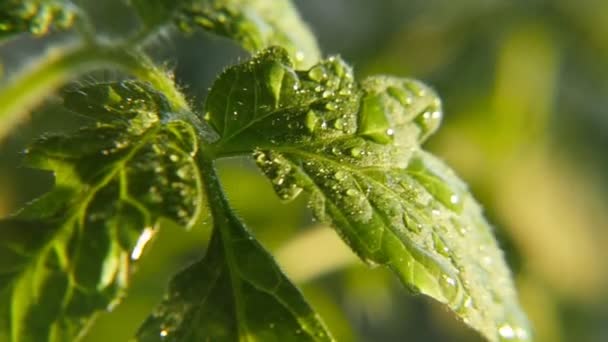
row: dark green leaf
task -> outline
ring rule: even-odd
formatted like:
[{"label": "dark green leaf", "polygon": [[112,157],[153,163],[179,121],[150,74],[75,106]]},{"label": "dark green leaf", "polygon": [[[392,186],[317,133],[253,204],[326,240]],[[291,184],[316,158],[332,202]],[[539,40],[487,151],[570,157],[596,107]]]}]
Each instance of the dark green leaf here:
[{"label": "dark green leaf", "polygon": [[199,27],[216,34],[235,40],[246,49],[253,52],[275,45],[285,47],[298,66],[307,67],[317,62],[320,55],[316,41],[306,25],[302,21],[290,0],[204,0],[200,1],[186,0],[157,0],[153,1],[137,0],[131,0],[146,25],[154,27],[170,20],[175,21],[179,27],[186,31],[190,31],[195,27]]},{"label": "dark green leaf", "polygon": [[0,4],[0,40],[11,35],[25,32],[29,32],[36,35],[42,35],[53,29],[66,29],[73,23],[76,11],[74,6],[68,0],[3,0]]},{"label": "dark green leaf", "polygon": [[527,320],[519,306],[511,276],[490,227],[483,217],[480,207],[469,193],[465,184],[447,167],[433,156],[421,150],[420,145],[438,126],[441,115],[440,102],[432,90],[416,81],[389,77],[372,77],[359,84],[354,81],[350,68],[337,58],[331,58],[306,71],[294,71],[284,51],[277,48],[266,51],[249,62],[228,69],[214,85],[207,100],[205,117],[221,136],[213,147],[219,155],[253,151],[258,165],[269,178],[281,198],[292,199],[304,189],[311,194],[311,205],[318,219],[332,222],[339,234],[362,259],[372,265],[381,264],[391,268],[408,287],[432,297],[448,305],[461,319],[491,340],[528,340],[530,336]]},{"label": "dark green leaf", "polygon": [[188,227],[199,220],[204,201],[197,164],[193,161],[198,147],[198,136],[193,126],[169,111],[163,97],[142,83],[126,82],[89,86],[70,91],[65,96],[66,106],[79,113],[98,119],[96,127],[83,129],[70,136],[50,136],[35,143],[28,151],[28,165],[54,171],[56,183],[55,188],[14,216],[0,222],[0,314],[0,329],[9,341],[71,341],[81,334],[94,313],[110,308],[118,302],[127,285],[132,265],[140,256],[145,243],[152,238],[157,229],[157,221],[162,215]]},{"label": "dark green leaf", "polygon": [[168,294],[165,299],[140,329],[136,339],[143,342],[162,341],[332,341],[331,337],[317,315],[307,304],[298,289],[291,284],[278,267],[272,258],[245,229],[234,215],[227,213],[225,218],[214,217],[215,226],[213,235],[205,258],[182,271],[171,282]]}]

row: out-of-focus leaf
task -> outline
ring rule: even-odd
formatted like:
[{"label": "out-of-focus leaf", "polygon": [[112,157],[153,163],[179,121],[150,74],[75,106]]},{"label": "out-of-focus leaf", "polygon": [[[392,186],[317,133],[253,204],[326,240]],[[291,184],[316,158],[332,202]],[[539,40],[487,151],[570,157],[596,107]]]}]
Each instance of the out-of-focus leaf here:
[{"label": "out-of-focus leaf", "polygon": [[285,47],[299,67],[307,67],[317,62],[320,58],[320,53],[316,41],[307,26],[303,23],[290,0],[205,0],[201,1],[183,0],[172,1],[166,0],[147,1],[143,0],[132,0],[142,19],[147,26],[157,26],[172,20],[183,30],[190,31],[195,27],[199,27],[216,34],[235,40],[246,49],[253,52],[275,45]]},{"label": "out-of-focus leaf", "polygon": [[129,0],[130,4],[135,8],[144,25],[149,28],[159,27],[172,21],[182,6],[187,6],[195,1],[191,0]]},{"label": "out-of-focus leaf", "polygon": [[438,127],[441,116],[440,102],[432,90],[417,81],[386,77],[372,77],[359,84],[354,82],[351,69],[338,58],[331,58],[305,71],[294,71],[284,50],[275,48],[267,50],[249,62],[228,69],[213,86],[205,106],[205,117],[221,136],[213,148],[219,153],[233,154],[253,151],[258,164],[271,181],[278,195],[285,200],[293,199],[303,190],[310,192],[313,211],[318,219],[331,222],[341,236],[362,259],[372,265],[381,264],[391,268],[407,286],[445,303],[464,321],[492,340],[529,340],[530,333],[526,317],[520,308],[508,268],[479,206],[453,172],[438,159],[420,149],[420,144]]},{"label": "out-of-focus leaf", "polygon": [[66,106],[79,113],[97,119],[96,127],[85,128],[70,136],[49,136],[35,143],[28,151],[28,165],[54,171],[56,180],[55,188],[17,214],[0,222],[0,329],[8,335],[10,341],[69,341],[82,335],[87,324],[95,313],[116,304],[127,286],[132,264],[141,256],[144,246],[155,234],[159,217],[166,217],[188,227],[199,220],[204,198],[194,157],[198,148],[198,138],[192,125],[171,112],[163,96],[137,81],[83,87],[67,93],[65,99]]},{"label": "out-of-focus leaf", "polygon": [[172,281],[166,298],[139,330],[136,340],[146,342],[159,341],[325,341],[333,340],[318,316],[307,304],[298,289],[293,286],[278,267],[272,258],[245,229],[236,217],[231,213],[225,213],[225,217],[214,217],[214,233],[205,258],[180,272]]},{"label": "out-of-focus leaf", "polygon": [[3,0],[0,4],[0,40],[15,34],[27,32],[37,35],[43,35],[52,29],[65,29],[71,26],[74,20],[76,12],[74,7],[69,0]]}]

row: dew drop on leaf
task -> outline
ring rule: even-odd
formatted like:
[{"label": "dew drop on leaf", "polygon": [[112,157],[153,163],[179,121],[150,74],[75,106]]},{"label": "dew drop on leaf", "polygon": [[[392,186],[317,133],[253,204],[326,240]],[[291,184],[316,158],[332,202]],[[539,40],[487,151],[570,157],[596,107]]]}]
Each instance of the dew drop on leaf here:
[{"label": "dew drop on leaf", "polygon": [[362,149],[358,147],[352,147],[350,150],[350,154],[351,156],[356,158],[360,157],[362,153]]},{"label": "dew drop on leaf", "polygon": [[308,75],[310,79],[317,82],[321,82],[327,79],[328,75],[325,69],[322,65],[316,65],[311,69],[309,70]]},{"label": "dew drop on leaf", "polygon": [[433,239],[435,250],[440,254],[446,257],[450,257],[450,250],[446,245],[440,236],[436,234],[433,234]]},{"label": "dew drop on leaf", "polygon": [[312,133],[314,132],[316,127],[319,120],[318,116],[316,114],[313,110],[309,110],[306,115],[305,120],[305,124],[309,132]]},{"label": "dew drop on leaf", "polygon": [[430,170],[421,159],[412,159],[407,168],[408,173],[415,179],[434,197],[441,203],[448,208],[458,213],[462,211],[463,207],[462,196],[449,186],[445,181]]},{"label": "dew drop on leaf", "polygon": [[273,63],[268,69],[266,77],[267,77],[267,85],[271,92],[274,97],[275,105],[279,103],[284,74],[285,74],[285,69],[281,64],[277,63]]},{"label": "dew drop on leaf", "polygon": [[423,141],[429,136],[435,132],[439,127],[441,123],[442,117],[442,113],[437,105],[433,105],[428,108],[414,120],[414,121],[420,129],[419,140]]},{"label": "dew drop on leaf", "polygon": [[460,288],[458,281],[453,277],[447,274],[442,274],[439,278],[439,284],[443,293],[444,297],[446,298],[449,303],[453,303],[459,296]]},{"label": "dew drop on leaf", "polygon": [[393,136],[389,134],[391,128],[388,120],[386,116],[383,101],[378,95],[369,95],[364,98],[360,112],[359,121],[358,134],[378,143],[387,144],[391,142],[393,138]]}]

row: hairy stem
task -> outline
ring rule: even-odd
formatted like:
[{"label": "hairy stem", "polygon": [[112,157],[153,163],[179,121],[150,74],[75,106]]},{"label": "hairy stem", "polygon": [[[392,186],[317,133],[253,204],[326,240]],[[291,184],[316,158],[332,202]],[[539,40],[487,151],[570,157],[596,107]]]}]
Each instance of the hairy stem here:
[{"label": "hairy stem", "polygon": [[153,65],[146,56],[139,55],[131,52],[123,46],[108,46],[87,44],[60,48],[52,50],[44,57],[12,79],[4,88],[0,89],[0,140],[4,138],[19,122],[23,121],[29,111],[45,98],[50,93],[70,80],[82,74],[95,70],[108,68],[121,70],[150,83],[167,97],[176,110],[183,110],[188,109],[188,105],[183,95],[176,87],[172,79],[164,72]]}]

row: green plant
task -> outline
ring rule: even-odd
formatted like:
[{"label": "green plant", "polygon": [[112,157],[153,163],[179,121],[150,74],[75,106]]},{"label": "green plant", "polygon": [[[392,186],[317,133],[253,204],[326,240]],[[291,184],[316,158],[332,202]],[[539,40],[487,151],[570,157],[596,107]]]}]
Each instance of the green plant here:
[{"label": "green plant", "polygon": [[[311,207],[317,220],[331,223],[343,240],[365,263],[388,266],[407,287],[444,303],[469,325],[490,340],[531,340],[527,319],[519,307],[509,271],[480,208],[461,181],[440,161],[419,146],[437,129],[441,118],[441,102],[430,88],[414,80],[379,75],[357,82],[350,67],[338,57],[321,58],[314,40],[288,0],[129,1],[142,24],[126,39],[109,42],[99,38],[85,12],[68,0],[9,0],[0,4],[0,38],[27,31],[37,34],[74,27],[81,37],[78,42],[61,46],[7,82],[0,93],[0,135],[5,135],[49,93],[80,74],[97,69],[118,69],[133,77],[118,81],[66,87],[61,92],[65,107],[95,122],[68,135],[49,135],[35,142],[27,151],[26,165],[54,171],[56,188],[0,223],[0,341],[70,341],[83,336],[96,313],[117,304],[127,287],[132,265],[140,259],[143,248],[168,218],[187,229],[199,226],[210,216],[214,226],[205,257],[177,274],[170,284],[166,298],[140,328],[134,340],[148,341],[249,340],[333,340],[320,318],[230,208],[217,177],[214,162],[221,157],[251,154],[282,200],[291,200],[304,191],[310,194]],[[174,26],[186,31],[200,28],[232,39],[256,54],[249,61],[227,68],[216,80],[201,110],[192,107],[167,72],[153,63],[141,49],[157,34]]]}]

